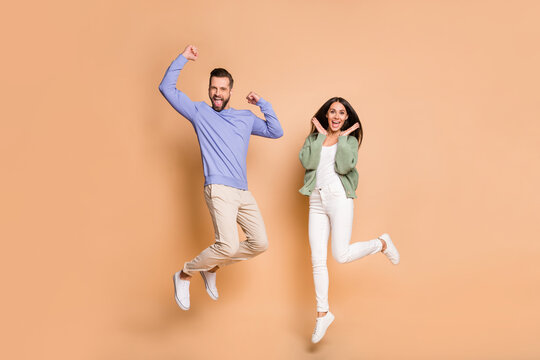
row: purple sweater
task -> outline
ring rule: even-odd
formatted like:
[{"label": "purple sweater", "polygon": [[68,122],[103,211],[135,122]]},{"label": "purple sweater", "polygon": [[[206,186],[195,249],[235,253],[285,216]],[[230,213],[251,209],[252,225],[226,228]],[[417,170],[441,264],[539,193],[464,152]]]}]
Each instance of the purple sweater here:
[{"label": "purple sweater", "polygon": [[257,103],[265,117],[266,121],[257,117],[249,110],[238,110],[231,108],[218,112],[204,102],[193,102],[182,92],[176,89],[176,85],[180,72],[188,60],[183,55],[179,55],[168,68],[160,85],[159,89],[168,102],[182,115],[192,123],[198,138],[202,158],[205,181],[205,186],[211,184],[221,184],[247,191],[246,159],[249,142],[251,134],[271,138],[278,138],[283,135],[283,131],[270,103],[261,98]]}]

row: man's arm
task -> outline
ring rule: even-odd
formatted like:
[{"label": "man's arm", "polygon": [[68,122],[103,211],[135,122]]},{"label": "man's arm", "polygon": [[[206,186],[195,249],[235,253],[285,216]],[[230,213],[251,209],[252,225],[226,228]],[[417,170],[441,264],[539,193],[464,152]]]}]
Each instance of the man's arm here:
[{"label": "man's arm", "polygon": [[176,58],[168,68],[162,81],[159,86],[159,90],[171,105],[182,115],[192,122],[194,121],[197,110],[194,104],[187,95],[177,89],[176,86],[180,72],[188,60],[196,61],[198,55],[198,51],[194,46],[190,45],[186,47],[183,53]]},{"label": "man's arm", "polygon": [[257,94],[251,91],[246,98],[250,104],[256,105],[260,107],[262,113],[264,114],[265,120],[255,117],[252,129],[252,134],[269,138],[278,138],[283,136],[283,130],[279,121],[270,103],[263,99]]}]

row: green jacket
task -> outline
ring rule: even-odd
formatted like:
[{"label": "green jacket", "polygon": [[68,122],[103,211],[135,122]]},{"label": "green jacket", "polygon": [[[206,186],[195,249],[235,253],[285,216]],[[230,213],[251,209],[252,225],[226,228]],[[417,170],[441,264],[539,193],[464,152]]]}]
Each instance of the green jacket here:
[{"label": "green jacket", "polygon": [[[346,192],[348,198],[356,198],[355,190],[358,184],[358,173],[355,167],[357,162],[358,154],[358,140],[353,136],[340,136],[338,139],[335,161],[335,170],[341,181]],[[316,184],[316,171],[319,164],[323,141],[327,137],[319,133],[317,134],[311,134],[307,137],[299,155],[300,160],[303,166],[306,170],[304,178],[304,185],[299,191],[302,195],[310,196]]]}]

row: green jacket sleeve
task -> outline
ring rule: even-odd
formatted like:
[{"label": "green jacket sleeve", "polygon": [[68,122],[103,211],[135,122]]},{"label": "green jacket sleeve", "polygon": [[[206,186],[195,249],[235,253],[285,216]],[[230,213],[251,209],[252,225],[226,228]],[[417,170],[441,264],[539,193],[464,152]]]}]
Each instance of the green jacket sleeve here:
[{"label": "green jacket sleeve", "polygon": [[340,136],[338,140],[335,161],[335,170],[338,174],[342,175],[346,175],[355,168],[357,162],[358,156],[358,140],[353,136]]},{"label": "green jacket sleeve", "polygon": [[311,134],[307,137],[299,155],[300,161],[303,167],[307,170],[312,170],[317,168],[320,160],[320,155],[322,147],[323,142],[326,136],[320,133],[315,136]]}]

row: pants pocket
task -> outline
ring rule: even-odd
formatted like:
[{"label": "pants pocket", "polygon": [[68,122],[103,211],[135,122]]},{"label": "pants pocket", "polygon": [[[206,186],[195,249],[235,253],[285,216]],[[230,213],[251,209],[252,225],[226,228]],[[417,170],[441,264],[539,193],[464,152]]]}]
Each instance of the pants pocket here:
[{"label": "pants pocket", "polygon": [[332,195],[338,197],[342,197],[342,196],[346,197],[346,193],[344,188],[341,182],[335,182],[329,185],[329,190]]}]

